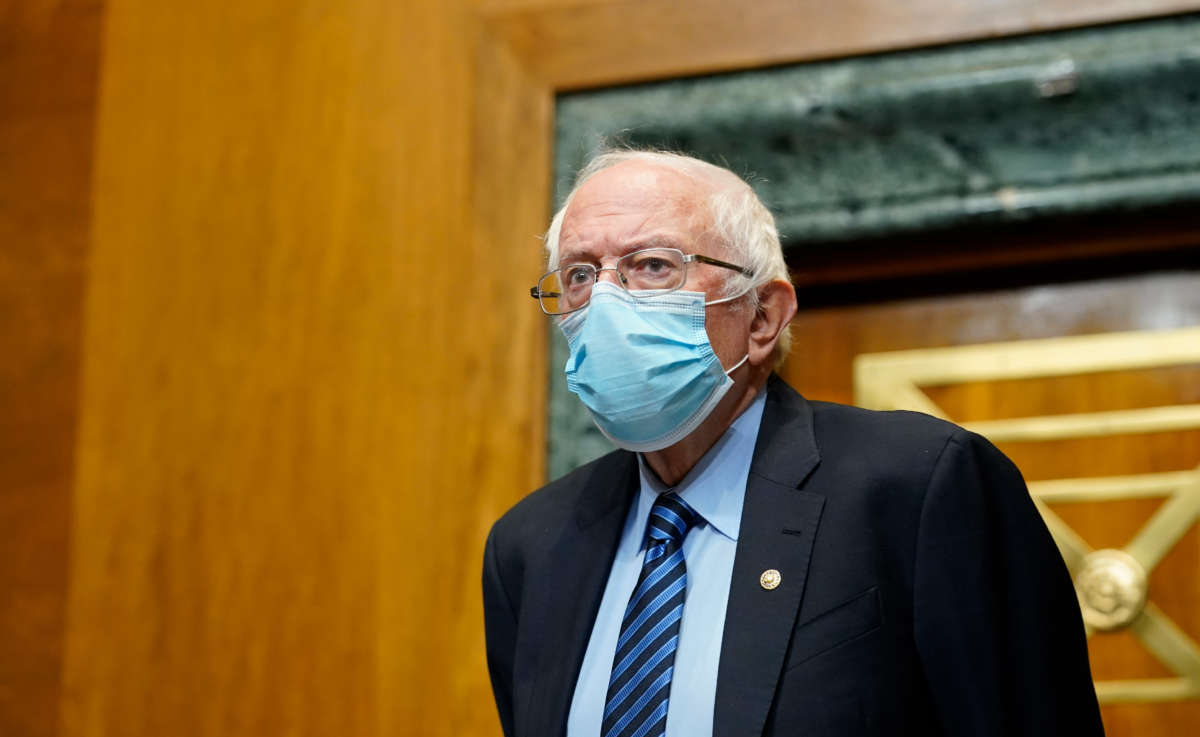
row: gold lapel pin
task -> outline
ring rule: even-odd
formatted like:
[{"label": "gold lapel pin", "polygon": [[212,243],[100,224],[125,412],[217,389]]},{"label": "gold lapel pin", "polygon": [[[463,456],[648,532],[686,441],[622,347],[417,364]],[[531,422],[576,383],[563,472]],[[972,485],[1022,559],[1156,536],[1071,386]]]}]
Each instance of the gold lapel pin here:
[{"label": "gold lapel pin", "polygon": [[775,569],[768,569],[761,574],[759,582],[762,588],[766,590],[772,590],[776,588],[780,585],[782,578],[780,572]]}]

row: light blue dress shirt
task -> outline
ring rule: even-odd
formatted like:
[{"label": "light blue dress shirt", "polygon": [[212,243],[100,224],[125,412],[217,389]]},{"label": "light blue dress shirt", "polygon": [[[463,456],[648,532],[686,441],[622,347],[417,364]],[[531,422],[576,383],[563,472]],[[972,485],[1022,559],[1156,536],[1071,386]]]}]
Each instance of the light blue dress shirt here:
[{"label": "light blue dress shirt", "polygon": [[[687,574],[687,589],[670,691],[666,737],[703,737],[712,733],[717,674],[729,589],[749,469],[765,403],[765,390],[761,392],[674,490],[705,520],[689,531],[683,545]],[[567,726],[567,737],[597,737],[600,732],[612,662],[624,612],[641,570],[645,551],[645,532],[651,508],[658,494],[668,490],[639,456],[640,491],[627,516],[572,699]]]}]

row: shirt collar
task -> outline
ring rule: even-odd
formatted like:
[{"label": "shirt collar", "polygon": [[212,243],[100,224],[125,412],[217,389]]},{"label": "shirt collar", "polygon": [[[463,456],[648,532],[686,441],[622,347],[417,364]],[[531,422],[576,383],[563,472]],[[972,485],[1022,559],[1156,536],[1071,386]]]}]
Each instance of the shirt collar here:
[{"label": "shirt collar", "polygon": [[[760,390],[753,401],[697,463],[674,489],[716,532],[735,542],[738,538],[746,484],[765,403],[766,390]],[[662,483],[646,463],[642,455],[638,454],[640,485],[636,517],[636,530],[644,530],[653,504],[658,494],[672,489]]]}]

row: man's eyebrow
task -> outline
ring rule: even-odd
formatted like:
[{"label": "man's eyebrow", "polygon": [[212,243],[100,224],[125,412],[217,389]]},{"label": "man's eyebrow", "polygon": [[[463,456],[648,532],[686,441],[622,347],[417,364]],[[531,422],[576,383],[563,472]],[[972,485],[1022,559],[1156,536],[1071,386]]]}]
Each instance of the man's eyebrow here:
[{"label": "man's eyebrow", "polygon": [[[665,234],[655,234],[633,239],[628,242],[619,250],[621,256],[640,250],[651,248],[672,248],[684,250],[678,238]],[[598,259],[587,253],[579,253],[569,250],[564,250],[559,253],[558,263],[562,265],[582,263],[598,263]]]},{"label": "man's eyebrow", "polygon": [[656,234],[632,241],[627,246],[625,253],[648,248],[681,248],[679,240],[669,235],[660,234]]},{"label": "man's eyebrow", "polygon": [[583,263],[590,261],[579,254],[569,251],[559,253],[558,263],[561,265]]}]

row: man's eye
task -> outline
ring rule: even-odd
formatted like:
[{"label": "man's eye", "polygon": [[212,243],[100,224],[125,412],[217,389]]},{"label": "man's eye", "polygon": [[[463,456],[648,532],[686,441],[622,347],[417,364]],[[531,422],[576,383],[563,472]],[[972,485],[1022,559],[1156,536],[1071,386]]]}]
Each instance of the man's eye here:
[{"label": "man's eye", "polygon": [[676,268],[674,263],[668,259],[656,256],[648,256],[637,259],[631,269],[640,276],[649,277],[663,276],[675,272]]},{"label": "man's eye", "polygon": [[567,286],[579,286],[587,284],[591,281],[591,273],[589,269],[583,268],[568,268],[565,272],[565,282]]}]

